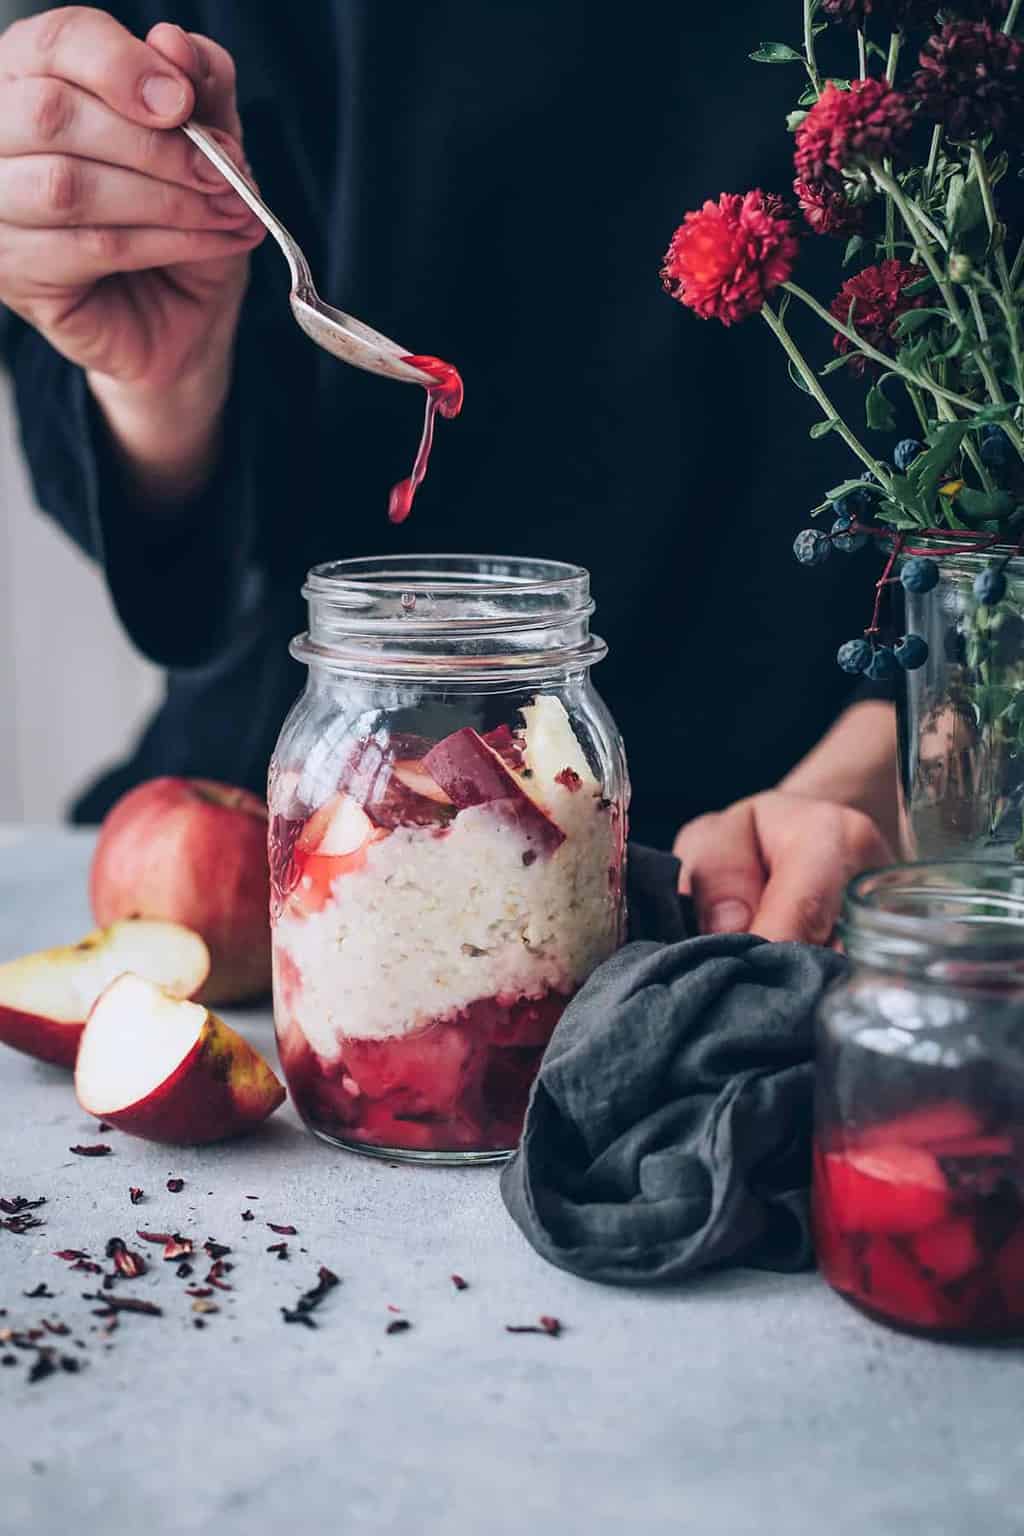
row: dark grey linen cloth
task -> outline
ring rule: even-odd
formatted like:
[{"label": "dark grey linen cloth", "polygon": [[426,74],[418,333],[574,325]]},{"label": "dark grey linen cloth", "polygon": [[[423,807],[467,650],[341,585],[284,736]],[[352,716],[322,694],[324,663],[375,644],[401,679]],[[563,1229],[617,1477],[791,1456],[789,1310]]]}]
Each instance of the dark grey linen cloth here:
[{"label": "dark grey linen cloth", "polygon": [[813,1083],[813,1015],[821,993],[847,966],[839,954],[799,944],[772,944],[748,935],[684,937],[693,927],[687,904],[676,897],[679,863],[669,855],[636,847],[630,850],[630,942],[595,972],[566,1010],[552,1037],[535,1084],[519,1149],[502,1172],[501,1191],[506,1207],[531,1244],[549,1262],[592,1280],[633,1285],[677,1280],[708,1268],[732,1263],[789,1272],[813,1261],[808,1205]]}]

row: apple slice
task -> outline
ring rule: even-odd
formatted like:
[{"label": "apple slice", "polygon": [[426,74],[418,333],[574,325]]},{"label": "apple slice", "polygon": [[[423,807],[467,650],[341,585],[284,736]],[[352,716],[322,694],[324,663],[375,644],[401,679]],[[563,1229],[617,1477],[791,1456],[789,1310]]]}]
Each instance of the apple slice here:
[{"label": "apple slice", "polygon": [[536,780],[539,792],[546,796],[556,783],[573,792],[585,787],[593,792],[599,787],[564,707],[556,696],[538,694],[533,703],[522,708],[521,713],[525,723],[523,754],[524,766]]},{"label": "apple slice", "polygon": [[286,1092],[264,1059],[237,1033],[204,1006],[173,998],[140,976],[124,974],[112,982],[95,1002],[83,1032],[75,1073],[76,1094],[84,1111],[127,1132],[155,1141],[181,1145],[203,1144],[241,1134],[267,1118],[283,1102]]},{"label": "apple slice", "polygon": [[378,785],[372,801],[365,801],[365,808],[376,825],[389,831],[401,826],[442,827],[450,823],[455,814],[455,808],[449,798],[427,771],[420,759],[401,759],[390,765],[382,787]]},{"label": "apple slice", "polygon": [[500,757],[475,730],[467,726],[436,744],[425,756],[422,765],[448,796],[458,810],[485,805],[493,809],[496,815],[517,827],[534,854],[553,855],[565,840],[565,834],[526,792]]},{"label": "apple slice", "polygon": [[77,944],[49,949],[0,965],[0,1041],[44,1061],[73,1068],[85,1022],[96,999],[115,977],[130,969],[156,983],[177,997],[189,998],[201,990],[210,972],[210,954],[201,937],[177,923],[136,919],[118,921],[106,929],[96,931]]},{"label": "apple slice", "polygon": [[306,914],[320,911],[330,899],[333,881],[340,876],[352,873],[365,865],[367,847],[373,842],[388,834],[375,827],[361,805],[349,795],[339,792],[312,814],[296,841],[293,857],[298,874],[298,880],[289,900],[290,907]]}]

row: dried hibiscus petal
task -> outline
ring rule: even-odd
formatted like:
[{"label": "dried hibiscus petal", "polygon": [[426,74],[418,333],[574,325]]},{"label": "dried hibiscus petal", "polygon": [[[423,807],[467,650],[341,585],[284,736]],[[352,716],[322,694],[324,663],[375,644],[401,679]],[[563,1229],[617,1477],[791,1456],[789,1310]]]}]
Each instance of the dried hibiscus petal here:
[{"label": "dried hibiscus petal", "polygon": [[68,1326],[61,1322],[54,1322],[46,1319],[42,1319],[42,1325],[45,1330],[53,1335],[64,1336],[69,1334],[70,1330]]},{"label": "dried hibiscus petal", "polygon": [[114,1236],[108,1242],[106,1248],[106,1257],[112,1259],[118,1273],[126,1278],[137,1278],[146,1272],[147,1266],[142,1255],[129,1249],[123,1239]]},{"label": "dried hibiscus petal", "polygon": [[468,1282],[460,1275],[456,1274],[452,1274],[451,1279],[454,1286],[458,1291],[462,1291],[468,1288]]},{"label": "dried hibiscus petal", "polygon": [[15,1197],[0,1198],[0,1210],[9,1215],[18,1215],[24,1211],[37,1209],[47,1202],[44,1196],[34,1200],[30,1200],[22,1196],[13,1196]]},{"label": "dried hibiscus petal", "polygon": [[163,1257],[164,1261],[172,1262],[189,1257],[194,1253],[194,1245],[191,1239],[185,1238],[178,1234],[171,1234],[164,1245]]},{"label": "dried hibiscus petal", "polygon": [[41,1282],[32,1290],[21,1293],[28,1299],[53,1299],[54,1295],[48,1288],[45,1282]]},{"label": "dried hibiscus petal", "polygon": [[101,1265],[83,1258],[75,1261],[71,1266],[72,1270],[92,1274],[101,1274]]},{"label": "dried hibiscus petal", "polygon": [[165,1245],[173,1240],[173,1234],[152,1232],[137,1229],[136,1232],[137,1237],[146,1242],[161,1245]]},{"label": "dried hibiscus petal", "polygon": [[174,1193],[178,1193],[182,1191],[185,1185],[184,1179],[176,1177],[171,1177],[166,1182],[166,1187],[169,1192]]},{"label": "dried hibiscus petal", "polygon": [[183,1261],[177,1265],[175,1273],[177,1278],[189,1278],[193,1273],[193,1266],[187,1261]]},{"label": "dried hibiscus petal", "polygon": [[203,1245],[204,1250],[207,1256],[214,1260],[222,1258],[231,1252],[231,1248],[227,1245],[216,1242],[212,1238],[208,1238]]},{"label": "dried hibiscus petal", "polygon": [[279,1260],[284,1260],[288,1258],[288,1245],[287,1241],[282,1241],[277,1243],[269,1245],[267,1251],[276,1254]]},{"label": "dried hibiscus petal", "polygon": [[325,1266],[321,1266],[318,1271],[318,1279],[316,1285],[301,1295],[294,1309],[280,1308],[285,1321],[290,1323],[299,1322],[311,1327],[316,1326],[310,1314],[333,1288],[340,1284],[339,1278]]},{"label": "dried hibiscus petal", "polygon": [[69,1150],[74,1154],[85,1157],[98,1157],[110,1154],[112,1150],[107,1144],[99,1143],[100,1144],[87,1145],[79,1144],[71,1146]]},{"label": "dried hibiscus petal", "polygon": [[251,1210],[246,1210],[241,1215],[241,1219],[246,1222],[252,1222],[255,1218]]},{"label": "dried hibiscus petal", "polygon": [[231,1266],[225,1264],[224,1260],[217,1260],[212,1265],[206,1279],[206,1283],[222,1290],[230,1290],[234,1288],[222,1277]]},{"label": "dried hibiscus petal", "polygon": [[413,1326],[409,1320],[402,1318],[396,1318],[389,1322],[386,1328],[386,1333],[390,1335],[408,1331]]},{"label": "dried hibiscus petal", "polygon": [[64,1249],[66,1250],[55,1251],[53,1255],[59,1259],[70,1262],[72,1261],[89,1259],[87,1251],[72,1249]]},{"label": "dried hibiscus petal", "polygon": [[83,1293],[83,1299],[101,1302],[103,1307],[93,1314],[104,1318],[114,1313],[129,1312],[153,1316],[162,1316],[162,1309],[154,1303],[137,1298],[121,1296],[112,1293],[107,1294],[101,1293]]},{"label": "dried hibiscus petal", "polygon": [[9,1217],[0,1221],[0,1227],[16,1235],[22,1235],[26,1232],[44,1225],[42,1220],[26,1212],[21,1214]]},{"label": "dried hibiscus petal", "polygon": [[297,1229],[294,1225],[286,1224],[276,1224],[272,1222],[267,1222],[266,1224],[270,1230],[279,1235],[286,1236],[290,1236],[297,1235]]},{"label": "dried hibiscus petal", "polygon": [[144,1190],[140,1187],[130,1186],[129,1189],[130,1202],[134,1205],[141,1203],[144,1197]]},{"label": "dried hibiscus petal", "polygon": [[208,1286],[193,1285],[186,1288],[186,1294],[192,1297],[200,1298],[212,1296],[213,1292],[212,1288]]},{"label": "dried hibiscus petal", "polygon": [[505,1331],[514,1334],[544,1334],[554,1337],[559,1336],[562,1330],[562,1325],[558,1319],[552,1316],[542,1316],[535,1325],[506,1325]]}]

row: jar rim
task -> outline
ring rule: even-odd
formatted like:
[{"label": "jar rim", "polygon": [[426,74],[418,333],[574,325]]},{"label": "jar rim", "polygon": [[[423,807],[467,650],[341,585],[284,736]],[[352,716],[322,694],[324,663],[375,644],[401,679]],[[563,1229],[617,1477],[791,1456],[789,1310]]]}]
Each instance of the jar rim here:
[{"label": "jar rim", "polygon": [[594,610],[588,570],[579,565],[551,559],[481,554],[410,554],[356,557],[317,565],[309,571],[303,593],[309,605],[309,629],[292,642],[291,655],[308,664],[364,675],[500,682],[513,679],[540,679],[590,667],[607,653],[604,642],[590,633],[589,622]]},{"label": "jar rim", "polygon": [[962,859],[912,862],[864,872],[849,883],[838,930],[849,955],[861,963],[921,970],[938,979],[992,979],[994,975],[1024,977],[1024,863],[1002,863]]},{"label": "jar rim", "polygon": [[939,555],[953,566],[963,565],[969,570],[979,568],[993,559],[1008,559],[1012,562],[1021,558],[1022,550],[1014,543],[983,543],[984,535],[978,534],[972,538],[969,530],[910,530],[904,536],[905,542],[900,554],[901,561],[922,553],[930,557]]}]

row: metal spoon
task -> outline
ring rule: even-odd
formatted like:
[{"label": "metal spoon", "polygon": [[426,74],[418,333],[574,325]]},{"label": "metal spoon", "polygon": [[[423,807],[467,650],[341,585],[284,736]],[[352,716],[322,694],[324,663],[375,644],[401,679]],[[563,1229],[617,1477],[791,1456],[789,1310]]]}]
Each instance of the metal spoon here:
[{"label": "metal spoon", "polygon": [[207,131],[190,121],[182,126],[182,130],[194,145],[209,159],[261,221],[279,245],[288,263],[291,276],[290,303],[296,322],[314,342],[351,365],[399,380],[429,386],[434,382],[430,376],[402,361],[405,349],[353,317],[325,303],[317,294],[306,259],[300,247]]}]

